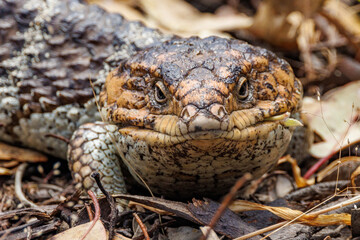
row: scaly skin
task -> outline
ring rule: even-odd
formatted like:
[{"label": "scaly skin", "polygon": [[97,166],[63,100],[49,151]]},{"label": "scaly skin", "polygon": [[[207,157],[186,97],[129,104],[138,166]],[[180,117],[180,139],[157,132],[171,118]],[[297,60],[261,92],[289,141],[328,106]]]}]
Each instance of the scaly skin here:
[{"label": "scaly skin", "polygon": [[[90,175],[92,171],[99,171],[105,186],[111,193],[125,192],[125,184],[122,177],[120,161],[124,163],[137,181],[141,183],[141,177],[154,192],[176,198],[187,198],[195,196],[217,196],[225,193],[237,178],[248,172],[257,177],[270,169],[285,151],[293,130],[271,117],[298,113],[301,103],[302,88],[288,64],[267,50],[255,47],[237,40],[228,40],[215,37],[204,39],[193,38],[183,39],[165,35],[136,23],[128,22],[118,15],[105,13],[97,7],[80,4],[76,0],[39,2],[18,0],[14,2],[1,1],[0,42],[0,140],[33,148],[64,158],[67,147],[70,168],[76,181],[84,188],[98,191]],[[118,65],[116,69],[109,74],[100,97],[105,123],[95,121],[100,119],[92,95],[89,78],[94,81],[95,92],[99,93],[107,74]],[[48,137],[49,133],[68,138],[72,135],[69,147],[58,139]]]},{"label": "scaly skin", "polygon": [[[175,39],[158,46],[142,51],[125,61],[107,77],[105,87],[100,96],[100,100],[106,120],[118,129],[113,138],[116,150],[111,155],[118,151],[133,177],[140,183],[144,181],[153,192],[173,198],[189,198],[195,196],[217,196],[225,193],[246,171],[257,177],[270,170],[285,151],[290,140],[293,129],[282,125],[281,120],[269,120],[272,117],[288,113],[295,114],[299,110],[302,93],[301,83],[295,77],[289,64],[278,58],[272,53],[264,49],[255,47],[240,41],[211,37],[204,39],[195,38],[183,39]],[[94,162],[79,160],[71,157],[78,148],[70,148],[70,163],[76,179],[87,187],[91,187],[92,183],[87,176],[98,167],[89,167]]]},{"label": "scaly skin", "polygon": [[127,58],[142,49],[158,44],[171,38],[152,29],[147,28],[136,22],[127,21],[117,14],[110,14],[96,6],[85,5],[76,0],[49,0],[45,1],[31,0],[16,0],[12,1],[0,0],[0,140],[32,148],[66,159],[67,144],[59,139],[48,137],[49,133],[69,139],[74,131],[82,124],[101,120],[94,102],[93,91],[89,80],[93,80],[94,92],[98,95],[108,73],[118,65],[120,61]]}]

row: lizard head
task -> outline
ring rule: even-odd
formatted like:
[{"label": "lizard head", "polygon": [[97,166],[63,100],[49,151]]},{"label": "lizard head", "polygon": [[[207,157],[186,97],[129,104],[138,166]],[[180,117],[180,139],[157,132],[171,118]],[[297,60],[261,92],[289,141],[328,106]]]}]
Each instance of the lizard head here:
[{"label": "lizard head", "polygon": [[177,198],[181,188],[181,198],[189,198],[195,196],[216,196],[227,191],[237,179],[246,172],[251,172],[255,178],[272,168],[280,156],[284,153],[291,138],[293,128],[284,123],[291,114],[298,112],[301,103],[302,87],[289,65],[269,51],[237,40],[231,40],[214,37],[204,39],[194,38],[173,40],[140,52],[124,62],[108,76],[105,87],[100,96],[100,101],[108,121],[118,125],[120,134],[119,145],[131,173],[140,183],[139,174],[154,192]]},{"label": "lizard head", "polygon": [[[255,47],[240,41],[212,37],[205,39],[194,38],[188,39],[176,39],[159,46],[141,52],[123,63],[108,76],[105,88],[101,96],[101,102],[105,107],[109,120],[123,127],[129,127],[133,133],[139,130],[138,137],[147,139],[153,144],[170,145],[189,140],[199,140],[228,139],[242,141],[258,138],[269,133],[285,118],[299,109],[302,92],[301,82],[295,77],[289,64],[265,49]],[[275,116],[280,116],[278,121],[273,120]]]}]

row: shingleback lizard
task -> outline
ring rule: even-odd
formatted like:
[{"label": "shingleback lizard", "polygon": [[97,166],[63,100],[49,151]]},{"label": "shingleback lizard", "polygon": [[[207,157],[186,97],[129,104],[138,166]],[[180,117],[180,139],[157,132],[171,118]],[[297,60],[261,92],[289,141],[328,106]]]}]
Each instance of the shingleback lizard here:
[{"label": "shingleback lizard", "polygon": [[[302,87],[288,63],[269,51],[238,40],[213,37],[202,39],[196,37],[182,38],[164,34],[145,27],[141,23],[127,21],[117,14],[108,13],[98,7],[84,4],[76,0],[49,0],[45,1],[29,0],[0,0],[0,140],[36,149],[61,158],[68,158],[70,169],[74,178],[82,187],[99,192],[90,176],[92,171],[99,171],[105,188],[112,193],[125,192],[125,185],[120,168],[124,165],[140,184],[139,175],[155,193],[170,197],[215,196],[226,193],[233,183],[247,171],[258,177],[270,170],[284,153],[290,141],[294,127],[287,126],[284,122],[290,115],[296,115],[301,107]],[[98,113],[92,90],[98,95],[101,110]],[[49,134],[61,136],[72,140],[69,145]],[[100,122],[100,113],[104,118]]]}]

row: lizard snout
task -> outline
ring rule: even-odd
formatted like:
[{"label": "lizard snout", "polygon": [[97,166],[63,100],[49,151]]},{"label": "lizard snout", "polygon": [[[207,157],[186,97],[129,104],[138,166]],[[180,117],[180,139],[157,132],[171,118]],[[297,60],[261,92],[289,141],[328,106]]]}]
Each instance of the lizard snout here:
[{"label": "lizard snout", "polygon": [[189,105],[184,108],[181,113],[182,127],[183,131],[186,126],[186,132],[188,133],[205,131],[214,130],[226,130],[228,126],[228,114],[224,106],[217,103],[215,103],[203,109],[199,109],[193,105]]}]

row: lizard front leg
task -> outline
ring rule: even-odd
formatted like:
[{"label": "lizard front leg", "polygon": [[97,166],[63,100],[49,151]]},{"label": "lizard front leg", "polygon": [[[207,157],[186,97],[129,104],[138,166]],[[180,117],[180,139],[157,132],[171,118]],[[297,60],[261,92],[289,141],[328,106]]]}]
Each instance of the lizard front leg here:
[{"label": "lizard front leg", "polygon": [[68,159],[69,167],[72,173],[73,178],[79,185],[77,186],[87,190],[92,190],[98,197],[103,195],[93,179],[90,176],[92,172],[96,171],[100,173],[101,182],[106,190],[111,194],[126,193],[126,189],[125,184],[121,170],[120,163],[121,159],[118,154],[116,146],[116,140],[119,134],[117,130],[117,126],[102,122],[100,122],[83,124],[79,129],[75,131],[69,143],[68,150]]}]

